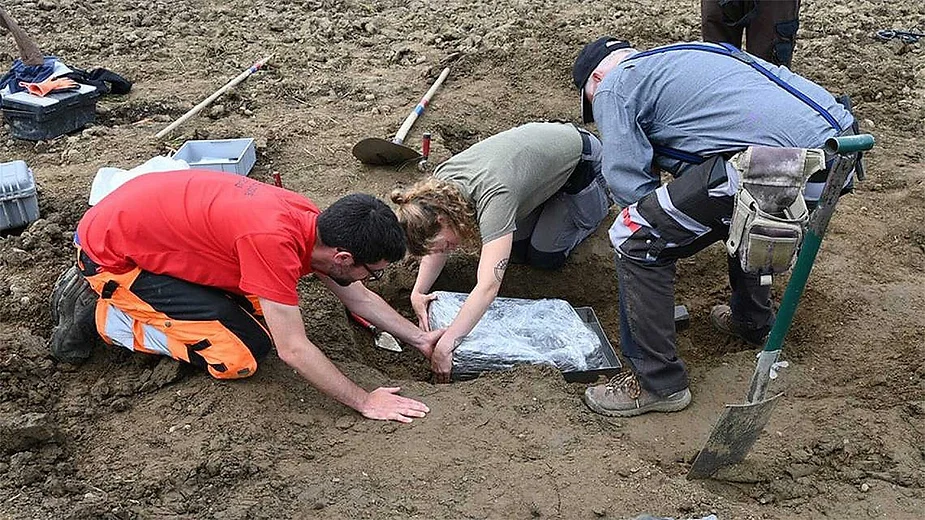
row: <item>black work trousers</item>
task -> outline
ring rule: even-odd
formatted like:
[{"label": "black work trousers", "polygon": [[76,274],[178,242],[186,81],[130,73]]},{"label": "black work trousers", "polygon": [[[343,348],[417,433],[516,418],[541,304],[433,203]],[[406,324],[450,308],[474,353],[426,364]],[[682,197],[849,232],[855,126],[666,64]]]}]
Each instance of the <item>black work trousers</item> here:
[{"label": "black work trousers", "polygon": [[701,0],[702,37],[704,41],[720,43],[725,42],[742,49],[743,31],[745,34],[746,51],[775,65],[790,66],[799,24],[799,0]]},{"label": "black work trousers", "polygon": [[[715,157],[700,165],[691,168],[680,177],[646,196],[625,210],[614,226],[624,226],[626,238],[617,244],[616,267],[618,277],[621,336],[621,349],[643,387],[661,397],[688,388],[689,382],[685,366],[677,352],[673,309],[676,266],[677,259],[691,256],[713,243],[727,238],[734,201],[734,186],[730,186],[726,174],[726,161],[721,157]],[[760,285],[760,277],[743,271],[738,257],[728,257],[728,267],[732,296],[730,302],[734,319],[748,330],[748,338],[758,342],[769,332],[774,320],[769,286]]]}]

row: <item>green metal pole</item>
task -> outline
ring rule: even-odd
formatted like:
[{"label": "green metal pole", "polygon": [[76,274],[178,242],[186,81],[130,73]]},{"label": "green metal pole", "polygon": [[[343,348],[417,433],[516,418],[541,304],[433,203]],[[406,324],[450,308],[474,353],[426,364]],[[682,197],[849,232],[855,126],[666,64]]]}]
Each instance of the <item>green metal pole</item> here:
[{"label": "green metal pole", "polygon": [[788,332],[802,293],[804,289],[818,252],[821,246],[822,237],[811,231],[807,231],[797,261],[790,278],[780,305],[776,319],[763,350],[768,351],[776,351],[781,349],[784,339]]},{"label": "green metal pole", "polygon": [[828,139],[826,146],[826,150],[837,155],[817,207],[810,218],[802,246],[779,308],[777,316],[761,353],[751,381],[748,397],[750,404],[764,400],[769,383],[771,366],[777,361],[784,339],[789,331],[800,299],[820,248],[828,224],[833,214],[842,189],[854,166],[856,157],[847,154],[871,149],[874,143],[873,135],[865,134]]}]

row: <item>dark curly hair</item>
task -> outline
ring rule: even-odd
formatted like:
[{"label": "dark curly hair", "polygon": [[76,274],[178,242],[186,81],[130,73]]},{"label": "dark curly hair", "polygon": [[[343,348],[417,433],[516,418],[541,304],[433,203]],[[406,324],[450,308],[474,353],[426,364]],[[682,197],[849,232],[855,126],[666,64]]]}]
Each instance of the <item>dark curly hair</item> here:
[{"label": "dark curly hair", "polygon": [[317,219],[317,227],[321,241],[328,246],[343,249],[351,253],[356,263],[371,264],[384,260],[391,263],[403,259],[406,253],[405,233],[392,209],[382,201],[368,194],[357,193],[345,196],[320,213]]}]

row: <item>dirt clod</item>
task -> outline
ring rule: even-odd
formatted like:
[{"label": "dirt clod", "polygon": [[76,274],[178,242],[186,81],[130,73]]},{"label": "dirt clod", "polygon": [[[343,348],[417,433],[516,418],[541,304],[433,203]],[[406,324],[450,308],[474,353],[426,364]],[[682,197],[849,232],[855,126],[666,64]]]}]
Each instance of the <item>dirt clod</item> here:
[{"label": "dirt clod", "polygon": [[34,446],[39,445],[54,438],[56,430],[48,415],[44,413],[27,413],[22,415],[14,414],[0,416],[0,445],[5,453],[15,453],[24,451]]}]

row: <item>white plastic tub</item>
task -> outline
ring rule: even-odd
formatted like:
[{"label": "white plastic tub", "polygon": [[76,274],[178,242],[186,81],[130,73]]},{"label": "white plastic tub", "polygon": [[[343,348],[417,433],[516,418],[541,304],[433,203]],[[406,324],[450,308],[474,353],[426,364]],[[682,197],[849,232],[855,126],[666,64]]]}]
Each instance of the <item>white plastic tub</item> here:
[{"label": "white plastic tub", "polygon": [[188,163],[191,168],[202,168],[233,173],[244,176],[248,175],[256,161],[256,148],[254,139],[250,138],[240,139],[212,140],[196,140],[186,141],[174,155],[173,159],[182,160]]}]

